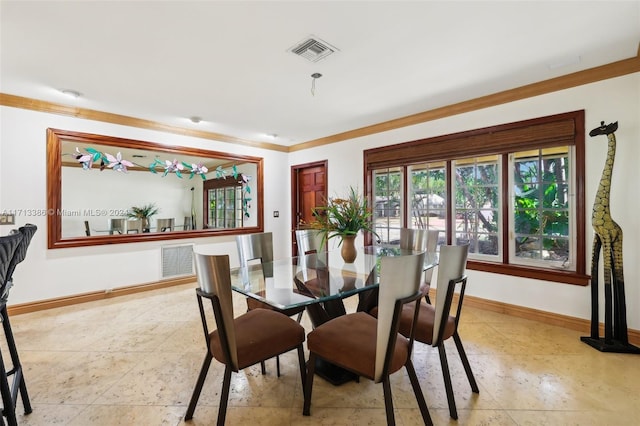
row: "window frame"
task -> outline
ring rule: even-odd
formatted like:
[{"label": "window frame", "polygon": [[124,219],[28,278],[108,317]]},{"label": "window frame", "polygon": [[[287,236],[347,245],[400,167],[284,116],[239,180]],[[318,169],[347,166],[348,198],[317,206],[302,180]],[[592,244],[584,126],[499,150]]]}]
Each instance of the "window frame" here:
[{"label": "window frame", "polygon": [[[244,217],[242,207],[244,196],[242,192],[242,174],[238,174],[236,178],[227,175],[223,178],[211,179],[206,180],[203,184],[203,213],[204,224],[207,228],[214,229],[235,229],[242,228],[244,223]],[[227,214],[230,209],[227,208],[219,209],[216,204],[215,217],[215,223],[219,222],[218,215],[219,210],[224,212],[223,227],[212,226],[210,222],[211,217],[210,198],[209,191],[216,191],[216,195],[219,190],[223,191],[225,202],[227,199],[226,194],[229,189],[232,189],[234,193],[233,208],[234,216],[233,221],[236,226],[230,227],[226,226],[228,221]],[[240,198],[238,199],[238,194]]]},{"label": "window frame", "polygon": [[[451,172],[451,160],[485,155],[505,154],[531,149],[538,149],[564,145],[573,145],[574,157],[574,172],[575,216],[574,220],[576,244],[575,255],[575,271],[568,271],[509,263],[509,203],[508,194],[510,194],[509,179],[503,177],[500,182],[503,198],[508,197],[500,206],[502,249],[501,257],[498,262],[488,262],[475,259],[468,259],[467,269],[583,286],[589,283],[590,276],[586,274],[586,238],[585,227],[586,221],[585,178],[585,139],[584,110],[570,112],[422,139],[365,150],[363,154],[364,164],[364,191],[371,203],[373,191],[373,171],[382,168],[403,167],[433,161],[447,161],[448,177]],[[451,245],[453,232],[451,214],[447,214],[446,242]],[[501,167],[503,171],[509,170],[507,156],[503,155]],[[452,212],[452,197],[448,196],[446,202],[448,212]],[[409,223],[405,208],[401,223]],[[373,243],[371,235],[366,234],[365,243]],[[452,193],[450,178],[447,187],[447,194]],[[403,185],[407,185],[406,173]]]}]

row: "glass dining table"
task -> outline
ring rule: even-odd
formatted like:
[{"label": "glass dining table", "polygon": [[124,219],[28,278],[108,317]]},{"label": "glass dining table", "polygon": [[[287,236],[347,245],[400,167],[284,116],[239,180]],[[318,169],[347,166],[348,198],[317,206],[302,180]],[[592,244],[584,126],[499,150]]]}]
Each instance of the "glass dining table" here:
[{"label": "glass dining table", "polygon": [[[346,314],[343,299],[355,295],[359,296],[357,311],[368,311],[377,305],[380,264],[380,259],[385,256],[401,256],[415,253],[415,251],[400,248],[396,246],[385,246],[377,245],[358,248],[358,255],[353,263],[344,263],[339,250],[314,253],[303,256],[286,258],[264,263],[255,263],[232,269],[231,274],[231,282],[233,290],[251,298],[256,299],[281,310],[304,306],[308,314],[314,328],[335,317]],[[343,377],[342,372],[325,376],[318,371],[321,376],[335,384],[339,384],[353,378]],[[425,270],[435,267],[439,261],[436,253],[427,253],[424,266]]]}]

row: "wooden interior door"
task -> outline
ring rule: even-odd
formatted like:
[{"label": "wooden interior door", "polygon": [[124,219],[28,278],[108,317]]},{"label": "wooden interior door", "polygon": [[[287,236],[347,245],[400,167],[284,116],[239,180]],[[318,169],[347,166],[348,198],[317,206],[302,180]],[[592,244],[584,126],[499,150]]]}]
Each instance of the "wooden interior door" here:
[{"label": "wooden interior door", "polygon": [[324,205],[327,198],[327,160],[323,161],[292,166],[292,228],[292,254],[297,256],[297,248],[295,236],[295,230],[307,228],[309,224],[316,220],[312,214],[314,207]]}]

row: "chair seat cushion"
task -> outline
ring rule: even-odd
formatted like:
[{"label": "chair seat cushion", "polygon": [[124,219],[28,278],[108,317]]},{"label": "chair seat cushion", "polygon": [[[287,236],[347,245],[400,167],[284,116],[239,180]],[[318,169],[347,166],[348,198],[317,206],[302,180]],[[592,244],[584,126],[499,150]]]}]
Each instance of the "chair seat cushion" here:
[{"label": "chair seat cushion", "polygon": [[[238,368],[242,369],[290,350],[305,342],[305,329],[299,324],[290,318],[272,310],[260,309],[254,309],[234,319],[238,362]],[[225,360],[217,329],[210,334],[210,347],[211,353],[216,360],[225,364]]]},{"label": "chair seat cushion", "polygon": [[[377,331],[377,319],[364,312],[358,312],[340,316],[321,325],[308,334],[307,349],[324,359],[358,374],[373,380],[375,373],[376,339]],[[389,374],[401,369],[407,361],[409,350],[407,339],[398,334],[395,347],[395,351],[390,366]]]},{"label": "chair seat cushion", "polygon": [[245,300],[247,300],[247,306],[248,310],[261,309],[265,309],[274,311],[283,314],[287,316],[291,316],[296,315],[305,310],[305,306],[287,309],[279,309],[273,306],[259,300],[249,297]]},{"label": "chair seat cushion", "polygon": [[[426,344],[432,344],[433,338],[433,332],[435,316],[435,306],[421,302],[414,336],[415,340],[419,341]],[[403,306],[400,321],[400,333],[406,336],[409,335],[415,307],[415,302],[411,302]],[[454,333],[456,328],[454,316],[448,316],[442,340],[450,338]],[[372,316],[377,316],[377,307],[369,311]]]}]

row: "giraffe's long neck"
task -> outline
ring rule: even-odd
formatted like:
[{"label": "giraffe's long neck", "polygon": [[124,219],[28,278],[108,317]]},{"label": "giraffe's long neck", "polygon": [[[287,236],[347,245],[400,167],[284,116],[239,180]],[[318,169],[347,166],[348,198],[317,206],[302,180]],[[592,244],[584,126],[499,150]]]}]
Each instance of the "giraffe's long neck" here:
[{"label": "giraffe's long neck", "polygon": [[609,205],[611,180],[616,150],[616,141],[614,132],[613,133],[608,134],[608,147],[606,159],[596,196],[593,212],[594,226],[598,221],[594,219],[610,219],[610,203]]}]

